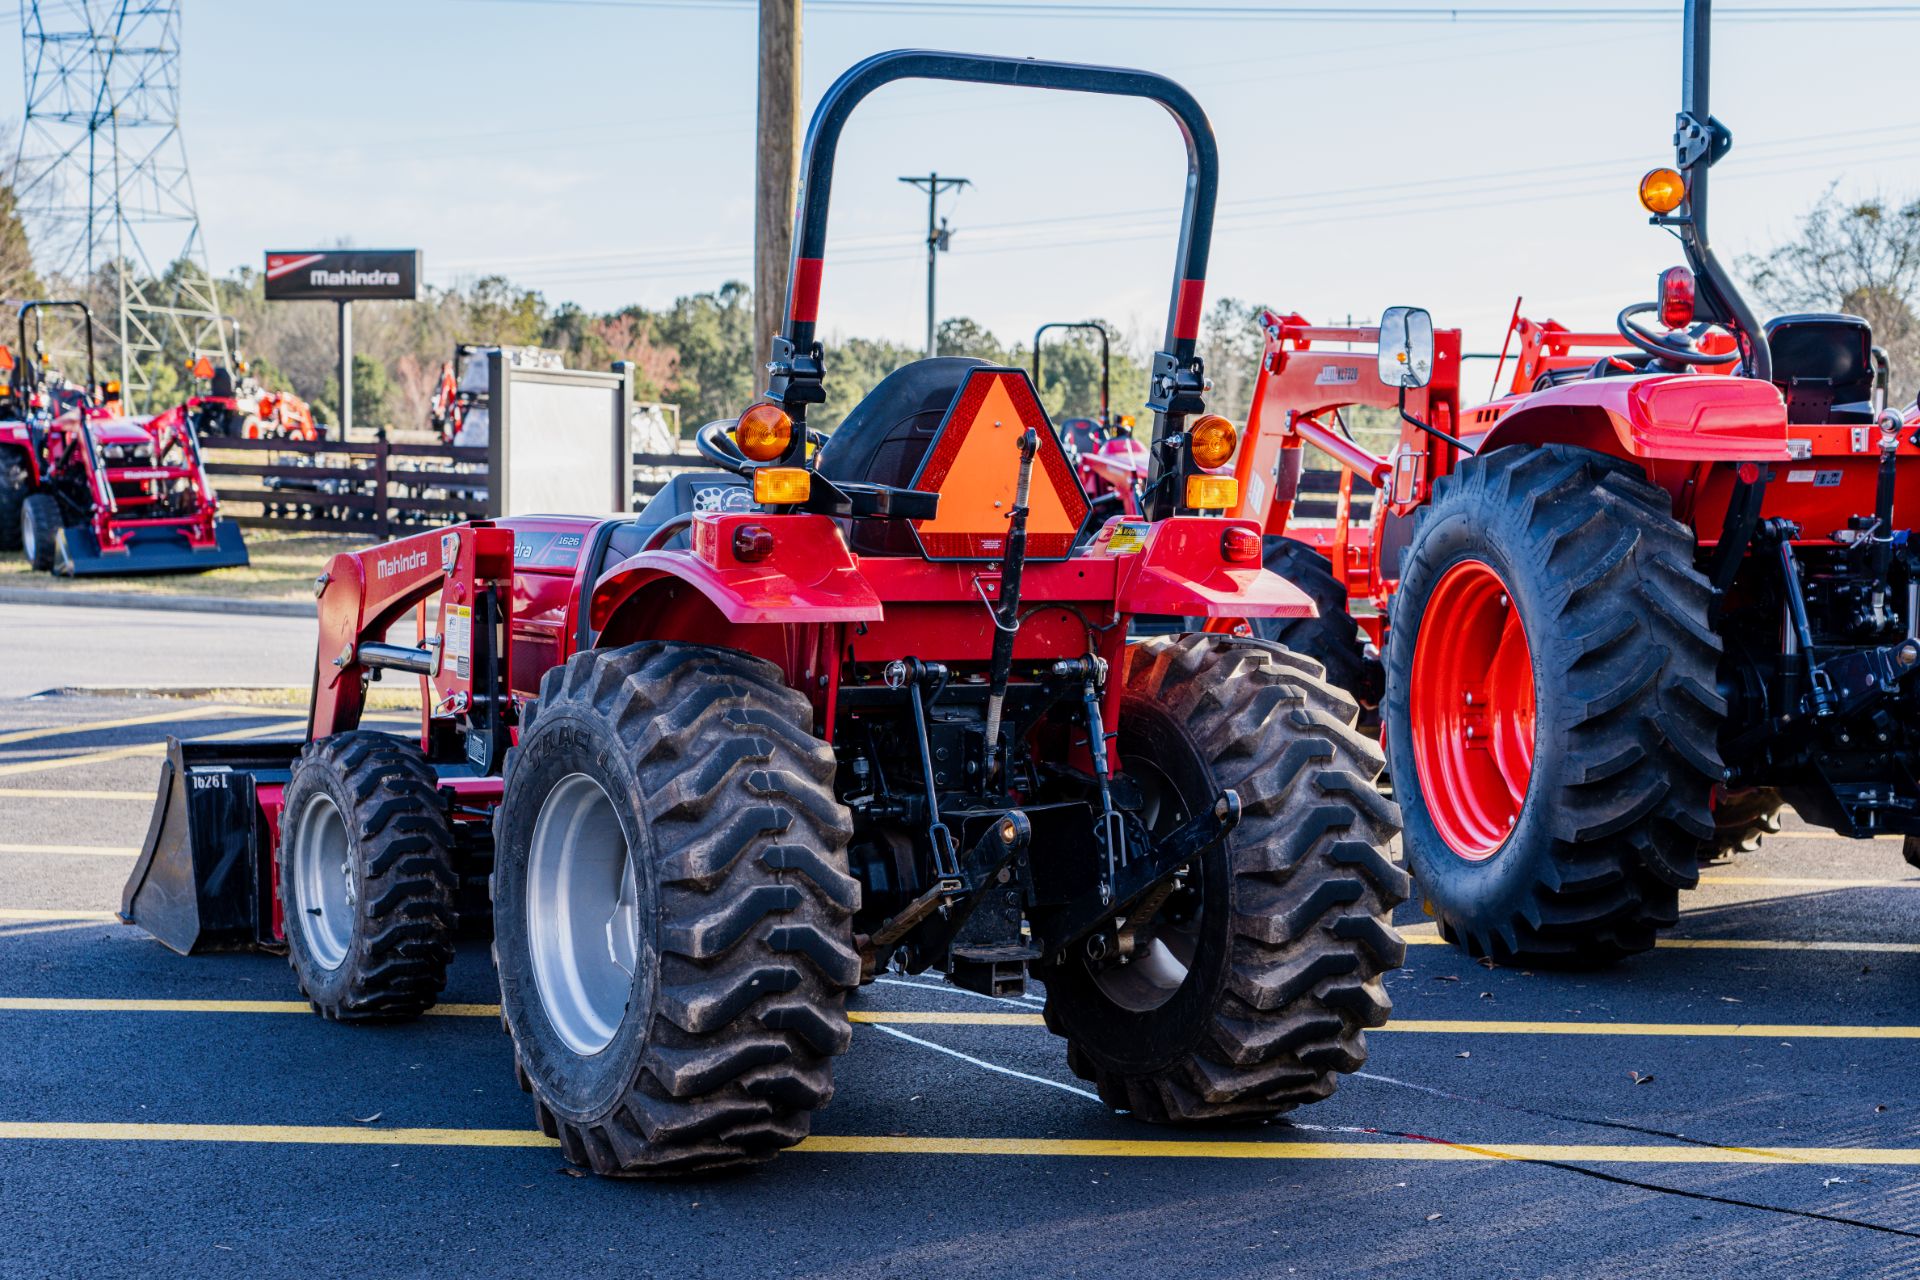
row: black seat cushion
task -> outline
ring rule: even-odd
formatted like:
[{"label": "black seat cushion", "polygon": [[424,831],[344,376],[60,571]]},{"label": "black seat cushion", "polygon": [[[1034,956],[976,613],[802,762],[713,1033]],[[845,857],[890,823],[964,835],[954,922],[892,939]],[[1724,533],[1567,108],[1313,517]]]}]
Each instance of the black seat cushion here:
[{"label": "black seat cushion", "polygon": [[1789,423],[1802,424],[1872,420],[1869,404],[1872,396],[1871,329],[1865,319],[1836,312],[1779,316],[1766,325],[1765,332],[1772,360],[1772,379],[1787,401]]},{"label": "black seat cushion", "polygon": [[[987,363],[968,357],[938,357],[919,360],[894,371],[878,383],[847,416],[819,452],[814,462],[820,475],[835,481],[876,483],[897,487],[910,486],[940,425],[970,371]],[[891,520],[858,520],[849,522],[849,545],[858,553],[868,555],[913,555],[919,550],[911,530],[904,522]]]}]

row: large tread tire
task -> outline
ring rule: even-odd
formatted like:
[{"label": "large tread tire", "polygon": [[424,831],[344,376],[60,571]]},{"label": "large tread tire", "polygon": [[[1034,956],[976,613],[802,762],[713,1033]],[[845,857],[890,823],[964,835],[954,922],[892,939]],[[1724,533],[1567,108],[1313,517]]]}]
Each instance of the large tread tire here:
[{"label": "large tread tire", "polygon": [[[1657,931],[1677,921],[1679,891],[1697,884],[1699,858],[1710,851],[1716,831],[1709,798],[1725,773],[1716,743],[1727,709],[1714,680],[1723,645],[1708,625],[1710,586],[1694,566],[1694,539],[1672,515],[1670,497],[1633,464],[1578,447],[1513,446],[1470,459],[1435,485],[1432,501],[1418,513],[1395,602],[1387,658],[1387,743],[1406,820],[1405,857],[1423,899],[1445,935],[1478,957],[1579,966],[1606,964],[1652,947]],[[1507,839],[1482,862],[1455,853],[1436,828],[1414,760],[1411,673],[1423,626],[1449,621],[1429,616],[1425,604],[1444,571],[1469,558],[1491,565],[1512,592],[1531,652],[1537,716],[1531,774],[1521,809]]]},{"label": "large tread tire", "polygon": [[61,533],[61,515],[57,500],[47,492],[34,492],[24,499],[19,517],[13,526],[21,538],[21,545],[31,567],[34,571],[49,572],[55,570]]},{"label": "large tread tire", "polygon": [[1348,591],[1335,576],[1328,560],[1307,543],[1279,535],[1265,538],[1264,566],[1299,588],[1314,601],[1319,615],[1311,618],[1261,618],[1253,621],[1254,634],[1317,661],[1325,670],[1328,681],[1352,694],[1365,707],[1378,707],[1384,691],[1384,668],[1379,656],[1369,654],[1367,640],[1350,612]]},{"label": "large tread tire", "polygon": [[27,498],[33,491],[32,473],[26,454],[20,449],[13,447],[0,447],[0,551],[19,550],[22,545],[22,508]]},{"label": "large tread tire", "polygon": [[1047,1026],[1068,1041],[1068,1064],[1110,1105],[1151,1122],[1257,1121],[1330,1095],[1340,1073],[1359,1070],[1367,1056],[1365,1029],[1383,1025],[1392,1007],[1383,976],[1404,960],[1405,944],[1389,923],[1410,884],[1388,854],[1399,813],[1375,786],[1383,762],[1378,746],[1354,730],[1357,704],[1326,680],[1318,664],[1272,644],[1217,635],[1180,635],[1135,642],[1127,651],[1118,739],[1123,769],[1129,752],[1147,752],[1178,781],[1188,803],[1207,803],[1223,788],[1238,792],[1244,817],[1232,836],[1205,855],[1199,868],[1199,936],[1185,982],[1164,1005],[1140,1013],[1109,1000],[1082,961],[1072,957],[1045,970]]},{"label": "large tread tire", "polygon": [[[572,1162],[604,1175],[681,1175],[762,1162],[806,1137],[811,1118],[833,1095],[831,1060],[851,1043],[844,1001],[861,976],[850,927],[860,888],[847,869],[852,819],[834,795],[835,755],[812,731],[813,709],[772,664],[736,651],[682,643],[648,642],[618,649],[586,651],[548,673],[506,766],[505,793],[496,817],[494,954],[521,1084],[534,1095],[538,1122]],[[597,782],[618,816],[636,886],[638,933],[631,992],[610,1043],[588,1056],[569,1047],[544,1005],[531,947],[527,902],[531,847],[541,806],[560,780],[582,772]]]},{"label": "large tread tire", "polygon": [[[456,877],[449,820],[438,790],[438,777],[416,744],[379,732],[349,731],[307,744],[296,762],[284,796],[281,845],[276,855],[289,958],[303,993],[318,1014],[343,1022],[391,1022],[417,1017],[433,1005],[444,988],[454,950]],[[346,954],[334,968],[326,967],[309,925],[310,906],[302,901],[296,841],[317,838],[317,830],[306,825],[310,806],[319,822],[329,801],[344,823],[351,869],[351,923]]]},{"label": "large tread tire", "polygon": [[1779,814],[1785,802],[1777,789],[1759,787],[1718,794],[1713,810],[1715,836],[1710,855],[1715,860],[1727,858],[1739,853],[1757,852],[1762,846],[1766,835],[1778,833],[1783,829]]}]

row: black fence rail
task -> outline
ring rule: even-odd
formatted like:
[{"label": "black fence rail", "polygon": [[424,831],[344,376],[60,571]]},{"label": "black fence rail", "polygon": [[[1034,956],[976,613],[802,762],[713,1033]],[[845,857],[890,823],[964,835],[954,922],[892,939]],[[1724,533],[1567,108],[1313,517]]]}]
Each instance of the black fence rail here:
[{"label": "black fence rail", "polygon": [[223,512],[244,526],[321,533],[354,534],[388,538],[410,530],[484,517],[488,509],[488,464],[486,448],[386,442],[247,440],[218,438],[202,441],[208,472],[219,493]]},{"label": "black fence rail", "polygon": [[701,458],[690,442],[686,442],[680,451],[672,454],[636,452],[632,455],[634,505],[637,510],[669,483],[675,474],[689,470],[712,469],[712,465]]}]

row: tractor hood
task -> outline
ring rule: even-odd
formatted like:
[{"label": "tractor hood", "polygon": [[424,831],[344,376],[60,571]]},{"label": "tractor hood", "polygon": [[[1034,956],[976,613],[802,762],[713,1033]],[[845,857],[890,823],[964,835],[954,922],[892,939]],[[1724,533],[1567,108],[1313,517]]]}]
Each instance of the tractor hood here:
[{"label": "tractor hood", "polygon": [[1512,443],[1565,443],[1638,457],[1737,462],[1788,460],[1786,405],[1775,385],[1754,379],[1700,374],[1655,374],[1649,375],[1590,378],[1517,397],[1479,446],[1482,453]]}]

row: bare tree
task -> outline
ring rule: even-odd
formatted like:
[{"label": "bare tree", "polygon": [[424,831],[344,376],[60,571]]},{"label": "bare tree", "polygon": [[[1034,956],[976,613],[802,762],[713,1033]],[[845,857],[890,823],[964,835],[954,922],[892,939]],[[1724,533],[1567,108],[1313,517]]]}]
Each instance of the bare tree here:
[{"label": "bare tree", "polygon": [[1837,204],[1830,186],[1824,198],[1804,216],[1794,237],[1766,254],[1742,259],[1742,267],[1763,304],[1778,312],[1836,310],[1863,317],[1872,326],[1876,342],[1888,349],[1892,360],[1896,402],[1912,399],[1920,377],[1920,196],[1897,203],[1878,195],[1846,205]]}]

